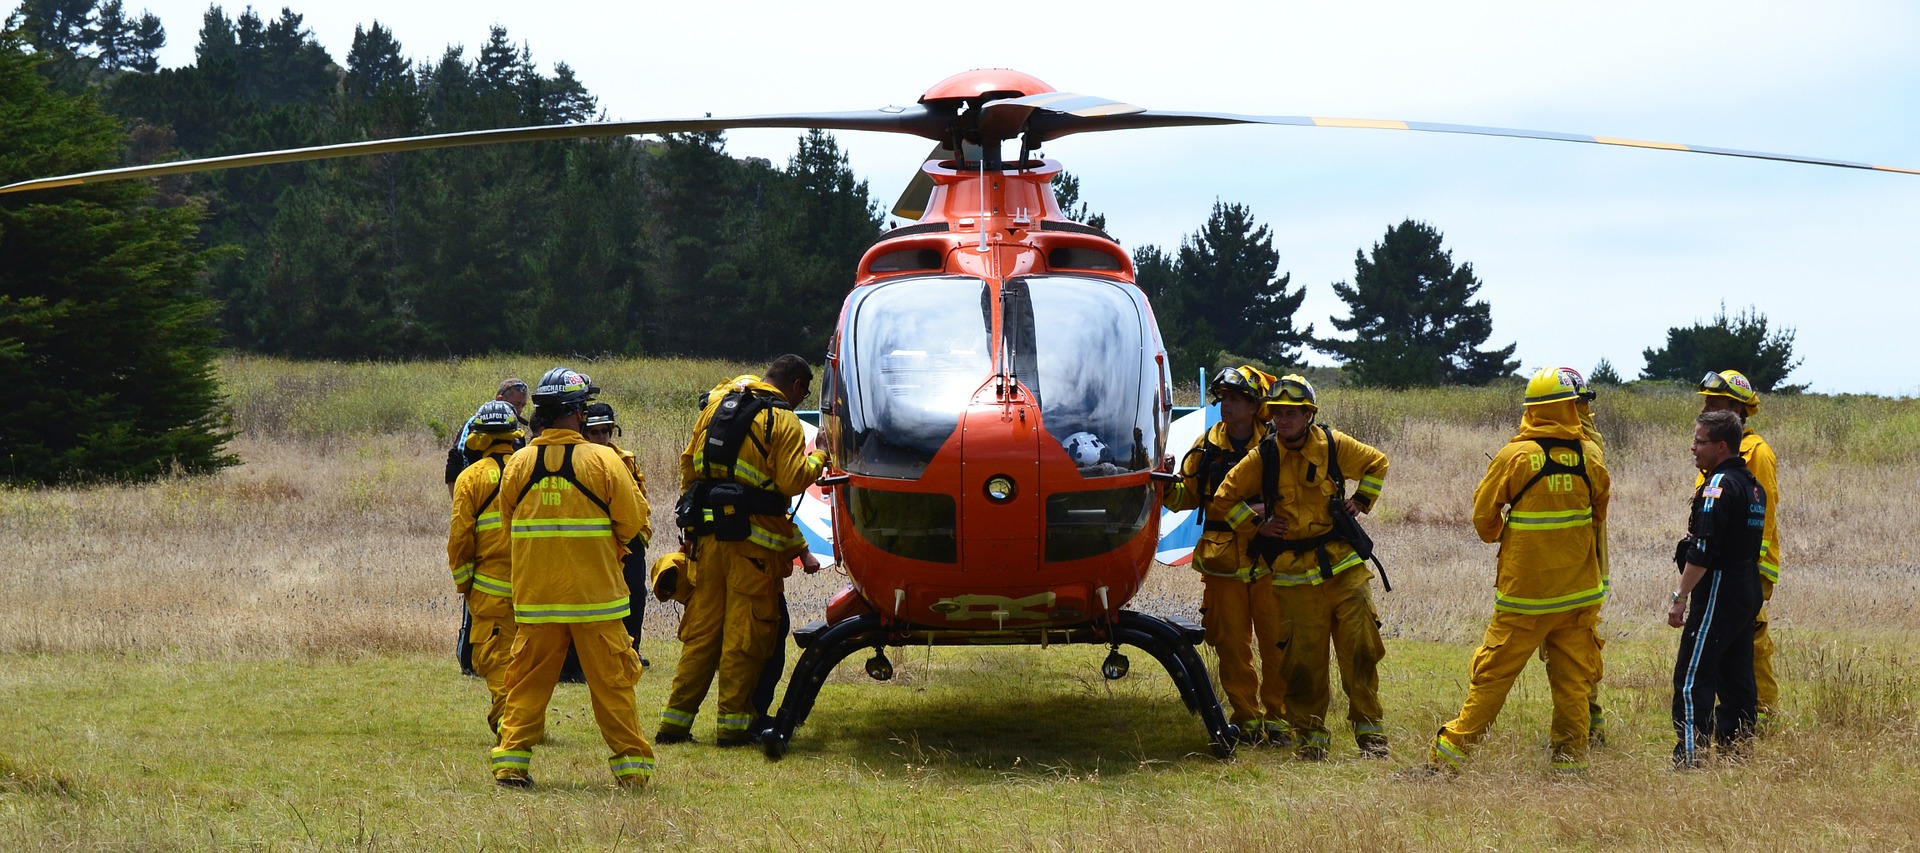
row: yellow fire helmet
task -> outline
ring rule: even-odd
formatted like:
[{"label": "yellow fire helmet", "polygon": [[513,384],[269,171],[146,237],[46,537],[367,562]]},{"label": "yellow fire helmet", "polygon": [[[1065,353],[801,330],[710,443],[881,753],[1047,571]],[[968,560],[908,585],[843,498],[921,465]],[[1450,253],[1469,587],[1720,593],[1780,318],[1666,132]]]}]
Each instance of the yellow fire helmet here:
[{"label": "yellow fire helmet", "polygon": [[1568,367],[1549,367],[1540,369],[1529,381],[1525,393],[1525,405],[1530,406],[1579,399],[1586,388],[1584,377],[1575,369]]},{"label": "yellow fire helmet", "polygon": [[1218,403],[1224,391],[1237,391],[1257,402],[1263,402],[1267,396],[1274,380],[1273,376],[1248,365],[1243,365],[1236,368],[1227,368],[1222,370],[1209,382],[1207,390],[1211,400]]},{"label": "yellow fire helmet", "polygon": [[1304,406],[1314,413],[1318,411],[1315,392],[1309,381],[1299,374],[1286,374],[1272,384],[1267,399],[1268,406]]},{"label": "yellow fire helmet", "polygon": [[652,563],[649,573],[649,585],[658,601],[676,601],[684,604],[690,599],[693,589],[693,580],[690,575],[688,558],[685,553],[677,551],[662,555]]},{"label": "yellow fire helmet", "polygon": [[1725,370],[1717,372],[1709,372],[1700,380],[1697,393],[1703,396],[1718,396],[1730,398],[1744,405],[1746,415],[1750,416],[1756,413],[1760,406],[1759,396],[1749,380],[1737,370]]}]

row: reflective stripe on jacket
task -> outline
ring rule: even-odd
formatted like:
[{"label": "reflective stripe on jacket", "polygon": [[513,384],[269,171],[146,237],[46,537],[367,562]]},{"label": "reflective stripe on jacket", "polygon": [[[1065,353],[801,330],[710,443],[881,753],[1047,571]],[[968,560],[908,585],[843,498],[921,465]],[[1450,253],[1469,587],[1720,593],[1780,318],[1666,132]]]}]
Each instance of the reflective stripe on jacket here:
[{"label": "reflective stripe on jacket", "polygon": [[[826,460],[822,452],[806,452],[804,427],[792,409],[784,406],[769,406],[756,415],[749,429],[752,438],[742,439],[732,479],[754,489],[771,490],[790,498],[800,494],[818,478]],[[775,515],[761,514],[752,516],[748,541],[784,556],[797,556],[805,547],[805,540],[797,525],[784,513]],[[682,490],[689,488],[701,475],[706,429],[727,392],[716,388],[699,418],[681,458]],[[777,388],[760,380],[742,377],[740,384],[732,386],[779,396]]]},{"label": "reflective stripe on jacket", "polygon": [[[1526,407],[1521,432],[1491,460],[1486,475],[1474,491],[1473,518],[1476,531],[1483,541],[1500,543],[1496,584],[1495,610],[1527,614],[1555,613],[1599,604],[1607,591],[1599,563],[1597,531],[1605,519],[1610,481],[1598,446],[1584,437],[1574,402],[1569,400]],[[1586,480],[1574,474],[1552,474],[1526,487],[1547,463],[1547,448],[1535,439],[1579,440],[1585,459]],[[1580,457],[1568,448],[1552,450],[1558,463],[1577,466]]]},{"label": "reflective stripe on jacket", "polygon": [[[1269,568],[1247,554],[1247,548],[1255,533],[1254,526],[1229,530],[1205,529],[1194,549],[1191,564],[1195,570],[1206,575],[1253,580],[1269,574]],[[1195,509],[1216,527],[1227,522],[1226,516],[1209,506],[1210,493],[1202,493],[1201,470],[1205,448],[1210,443],[1225,457],[1233,453],[1225,422],[1218,422],[1197,440],[1182,461],[1181,480],[1167,485],[1163,497],[1165,508],[1174,511]],[[1272,431],[1265,421],[1255,421],[1253,433],[1242,451],[1252,453],[1260,441]],[[1185,523],[1195,523],[1192,518]]]},{"label": "reflective stripe on jacket", "polygon": [[[1288,521],[1287,539],[1309,539],[1332,531],[1332,520],[1326,505],[1337,489],[1328,477],[1326,434],[1316,425],[1309,425],[1304,444],[1297,450],[1280,445],[1278,485],[1280,500],[1267,511]],[[1260,453],[1255,450],[1234,467],[1209,501],[1209,512],[1217,512],[1238,531],[1257,529],[1261,520],[1249,504],[1262,501],[1263,466]],[[1384,453],[1336,429],[1332,432],[1339,449],[1339,466],[1343,478],[1359,484],[1350,497],[1366,511],[1379,499],[1389,463]],[[1320,584],[1325,581],[1316,552],[1309,551],[1283,553],[1273,562],[1273,583],[1279,587]],[[1338,540],[1326,543],[1331,575],[1364,563],[1348,543]]]},{"label": "reflective stripe on jacket", "polygon": [[[511,442],[496,442],[485,457],[468,466],[455,481],[447,545],[448,557],[456,588],[462,592],[475,587],[497,595],[510,595],[509,541],[500,524],[497,489],[503,465],[512,450]],[[490,500],[484,507],[478,504],[483,500]],[[503,586],[508,592],[494,592]]]},{"label": "reflective stripe on jacket", "polygon": [[[591,622],[622,618],[629,612],[629,591],[623,578],[621,558],[625,543],[646,531],[650,509],[627,468],[614,450],[585,441],[576,431],[550,428],[509,459],[501,485],[500,510],[510,524],[511,584],[516,620],[521,623]],[[568,445],[579,487],[554,474],[527,488],[535,467],[535,454],[544,454],[544,468],[559,471]],[[587,490],[607,504],[605,511],[580,490]]]}]

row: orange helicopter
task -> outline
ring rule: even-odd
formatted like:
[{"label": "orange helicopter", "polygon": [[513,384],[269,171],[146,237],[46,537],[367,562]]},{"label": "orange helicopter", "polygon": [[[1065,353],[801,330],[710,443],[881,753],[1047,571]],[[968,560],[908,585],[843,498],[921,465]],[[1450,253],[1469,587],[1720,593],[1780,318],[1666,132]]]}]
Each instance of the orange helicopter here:
[{"label": "orange helicopter", "polygon": [[[1125,610],[1161,551],[1161,504],[1156,481],[1175,478],[1161,467],[1174,410],[1167,357],[1151,307],[1134,283],[1131,257],[1109,235],[1065,218],[1050,188],[1060,163],[1031,155],[1044,143],[1075,133],[1158,127],[1248,124],[1417,130],[1630,146],[1916,174],[1920,171],[1835,160],[1542,131],[1414,122],[1148,110],[1103,98],[1065,93],[1016,70],[965,71],[933,85],[914,106],[866,111],[577,124],[479,131],[343,144],[106,170],[7,185],[0,193],[284,162],[507,142],[755,128],[810,128],[908,133],[937,144],[893,212],[916,223],[886,233],[861,258],[827,355],[819,427],[836,466],[799,502],[822,502],[831,530],[813,542],[846,569],[852,583],[830,601],[823,620],[794,632],[803,650],[773,723],[760,737],[768,758],[781,758],[830,672],[849,655],[872,648],[865,670],[877,680],[892,677],[884,647],[908,645],[1096,643],[1111,647],[1102,674],[1117,680],[1129,671],[1121,644],[1145,650],[1166,669],[1219,757],[1231,756],[1238,732],[1227,722],[1196,647],[1203,633],[1192,623]],[[1004,160],[1004,144],[1016,140],[1019,153]]]}]

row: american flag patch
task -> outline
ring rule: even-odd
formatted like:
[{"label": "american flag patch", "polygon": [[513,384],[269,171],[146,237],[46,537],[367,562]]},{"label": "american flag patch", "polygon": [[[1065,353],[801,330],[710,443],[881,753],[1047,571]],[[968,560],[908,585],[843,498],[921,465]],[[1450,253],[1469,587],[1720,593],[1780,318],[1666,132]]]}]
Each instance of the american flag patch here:
[{"label": "american flag patch", "polygon": [[1719,498],[1722,494],[1722,488],[1718,486],[1713,486],[1702,489],[1702,496],[1709,498]]}]

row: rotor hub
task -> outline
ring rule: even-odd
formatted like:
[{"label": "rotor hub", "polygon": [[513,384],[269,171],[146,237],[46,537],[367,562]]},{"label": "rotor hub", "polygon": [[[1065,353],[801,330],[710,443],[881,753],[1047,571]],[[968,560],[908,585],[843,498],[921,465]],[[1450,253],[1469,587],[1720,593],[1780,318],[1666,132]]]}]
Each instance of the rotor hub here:
[{"label": "rotor hub", "polygon": [[1007,97],[1018,97],[1055,92],[1054,88],[1033,76],[1013,69],[993,68],[970,70],[953,75],[935,84],[925,92],[919,100],[923,105],[932,102],[955,100],[978,100]]}]

